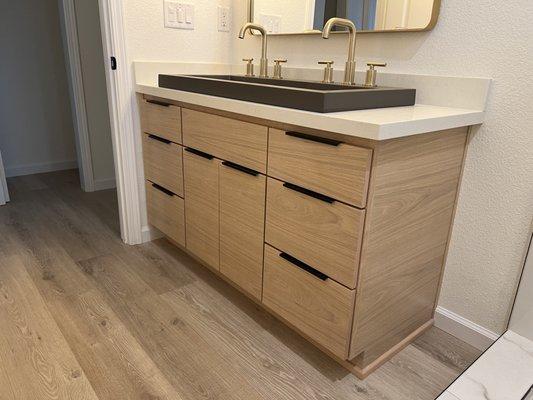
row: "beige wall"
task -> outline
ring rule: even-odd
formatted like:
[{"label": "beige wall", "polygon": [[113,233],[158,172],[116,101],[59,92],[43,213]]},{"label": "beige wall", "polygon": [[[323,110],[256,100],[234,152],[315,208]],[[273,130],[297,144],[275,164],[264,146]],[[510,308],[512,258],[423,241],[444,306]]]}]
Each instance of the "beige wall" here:
[{"label": "beige wall", "polygon": [[533,243],[530,242],[530,247],[518,292],[510,323],[509,329],[533,341],[533,247]]},{"label": "beige wall", "polygon": [[[505,328],[523,257],[533,204],[533,114],[531,107],[533,99],[533,26],[531,19],[533,4],[530,0],[519,0],[510,2],[447,0],[443,2],[440,20],[434,31],[422,33],[371,34],[358,36],[357,55],[360,69],[368,60],[383,60],[389,63],[388,70],[401,73],[432,74],[459,76],[480,76],[494,78],[485,124],[474,129],[466,164],[452,240],[439,304],[444,307],[494,332],[501,333]],[[317,60],[327,58],[335,61],[338,67],[344,65],[346,57],[346,37],[336,37],[327,41],[317,37],[272,37],[269,44],[270,58],[287,56],[289,60],[287,66],[316,67]],[[238,64],[243,56],[259,56],[259,38],[243,41],[233,40],[233,62]],[[235,1],[235,20],[242,22],[245,18],[244,2]]]},{"label": "beige wall", "polygon": [[97,187],[101,185],[108,186],[108,182],[114,180],[114,164],[109,113],[105,75],[101,33],[100,26],[98,1],[74,0],[78,30],[78,34],[85,99],[88,122],[89,136],[94,179]]},{"label": "beige wall", "polygon": [[76,166],[75,140],[71,116],[68,87],[60,31],[59,11],[57,1],[42,1],[18,0],[7,4],[3,2],[0,11],[0,48],[2,53],[0,57],[0,146],[7,174],[17,174],[38,169],[53,169]]}]

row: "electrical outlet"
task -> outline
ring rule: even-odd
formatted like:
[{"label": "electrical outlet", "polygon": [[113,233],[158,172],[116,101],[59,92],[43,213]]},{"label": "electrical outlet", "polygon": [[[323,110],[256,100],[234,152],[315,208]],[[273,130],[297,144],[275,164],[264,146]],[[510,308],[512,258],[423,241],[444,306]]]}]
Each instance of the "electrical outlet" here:
[{"label": "electrical outlet", "polygon": [[229,7],[218,6],[218,31],[225,32],[229,32],[230,30],[230,11]]},{"label": "electrical outlet", "polygon": [[164,1],[165,19],[165,27],[175,29],[179,29],[194,30],[194,4],[181,3],[177,1],[166,0]]}]

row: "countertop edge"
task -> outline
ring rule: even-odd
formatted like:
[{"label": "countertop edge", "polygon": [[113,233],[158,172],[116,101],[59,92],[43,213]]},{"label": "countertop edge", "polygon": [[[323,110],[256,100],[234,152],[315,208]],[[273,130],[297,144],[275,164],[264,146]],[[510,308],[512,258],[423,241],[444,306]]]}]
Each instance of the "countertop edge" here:
[{"label": "countertop edge", "polygon": [[[135,86],[136,92],[144,94],[221,110],[238,114],[251,116],[293,125],[332,132],[346,136],[381,141],[437,131],[482,124],[484,120],[485,112],[480,110],[458,109],[449,109],[454,111],[448,115],[393,122],[374,123],[365,121],[360,121],[343,117],[342,113],[324,114],[248,102],[201,94],[162,88],[156,86],[137,83]],[[433,106],[438,110],[438,106]]]}]

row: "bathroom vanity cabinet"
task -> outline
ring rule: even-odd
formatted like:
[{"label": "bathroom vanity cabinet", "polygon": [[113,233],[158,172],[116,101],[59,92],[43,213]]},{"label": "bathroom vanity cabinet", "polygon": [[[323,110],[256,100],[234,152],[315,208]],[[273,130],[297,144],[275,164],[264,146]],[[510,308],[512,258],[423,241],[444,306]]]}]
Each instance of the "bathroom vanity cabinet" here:
[{"label": "bathroom vanity cabinet", "polygon": [[149,222],[175,243],[275,315],[362,379],[432,325],[452,222],[467,140],[467,128],[458,128],[382,141],[377,141],[315,130],[139,94],[148,216]]}]

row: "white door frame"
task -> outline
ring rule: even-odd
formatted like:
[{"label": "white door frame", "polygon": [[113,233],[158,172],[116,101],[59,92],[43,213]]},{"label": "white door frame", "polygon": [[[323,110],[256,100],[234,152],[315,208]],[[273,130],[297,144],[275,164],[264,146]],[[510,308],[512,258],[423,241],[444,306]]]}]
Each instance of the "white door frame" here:
[{"label": "white door frame", "polygon": [[[138,244],[143,242],[140,202],[139,178],[136,154],[134,112],[136,99],[130,66],[127,55],[123,14],[123,0],[99,0],[99,4],[108,96],[117,187],[122,240],[128,244]],[[116,70],[111,69],[111,57],[115,57],[117,64]]]},{"label": "white door frame", "polygon": [[58,0],[59,9],[61,24],[61,31],[63,39],[65,59],[67,71],[72,113],[72,117],[74,125],[78,167],[80,176],[81,188],[86,192],[93,192],[95,188],[87,114],[86,107],[78,34],[74,0]]},{"label": "white door frame", "polygon": [[10,201],[8,190],[5,173],[3,163],[1,152],[0,153],[0,206],[5,205],[6,203]]}]

